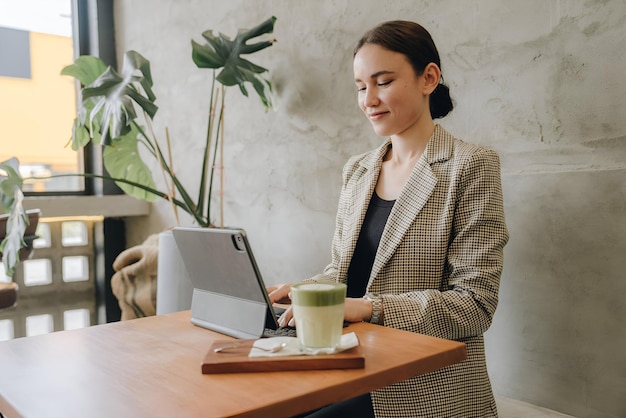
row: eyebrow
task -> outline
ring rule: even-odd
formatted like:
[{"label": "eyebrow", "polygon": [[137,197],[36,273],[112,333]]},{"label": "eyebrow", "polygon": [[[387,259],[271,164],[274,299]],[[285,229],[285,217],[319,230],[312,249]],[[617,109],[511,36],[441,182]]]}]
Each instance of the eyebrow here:
[{"label": "eyebrow", "polygon": [[[369,78],[374,79],[382,75],[392,74],[396,73],[395,72],[387,70],[382,70],[372,74]],[[355,78],[355,82],[362,82],[362,80],[357,78]]]}]

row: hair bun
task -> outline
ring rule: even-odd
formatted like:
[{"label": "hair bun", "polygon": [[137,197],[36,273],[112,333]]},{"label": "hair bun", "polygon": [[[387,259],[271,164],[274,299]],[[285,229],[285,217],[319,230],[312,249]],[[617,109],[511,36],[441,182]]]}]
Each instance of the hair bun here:
[{"label": "hair bun", "polygon": [[434,119],[441,118],[447,115],[453,109],[453,105],[448,86],[442,83],[439,83],[435,90],[431,93],[430,98],[430,107],[431,117]]}]

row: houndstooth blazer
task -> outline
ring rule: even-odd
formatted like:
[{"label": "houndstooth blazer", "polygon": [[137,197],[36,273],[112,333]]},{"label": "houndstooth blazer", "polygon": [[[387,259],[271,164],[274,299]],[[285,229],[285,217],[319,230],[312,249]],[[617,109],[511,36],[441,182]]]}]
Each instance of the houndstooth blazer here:
[{"label": "houndstooth blazer", "polygon": [[[383,309],[382,325],[463,342],[467,345],[468,359],[458,364],[372,392],[372,402],[377,417],[496,417],[497,412],[485,363],[483,335],[490,325],[497,305],[499,284],[503,263],[503,249],[508,239],[503,208],[499,159],[495,152],[456,139],[437,124],[433,134],[393,207],[382,235],[367,288],[368,295],[381,298]],[[391,144],[389,140],[376,150],[351,158],[344,167],[343,180],[332,246],[332,261],[319,277],[346,282],[347,273],[367,208],[375,187],[385,153]]]}]

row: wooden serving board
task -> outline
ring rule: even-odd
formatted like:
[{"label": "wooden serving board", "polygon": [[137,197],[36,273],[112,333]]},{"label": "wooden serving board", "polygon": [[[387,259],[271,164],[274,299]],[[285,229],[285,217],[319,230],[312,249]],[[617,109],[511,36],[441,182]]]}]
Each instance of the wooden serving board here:
[{"label": "wooden serving board", "polygon": [[360,346],[337,354],[289,356],[279,357],[248,357],[253,341],[248,344],[243,344],[239,347],[229,349],[218,353],[214,352],[214,348],[226,346],[234,340],[219,340],[213,342],[202,362],[202,374],[210,374],[252,372],[289,371],[325,369],[350,369],[365,368],[365,359]]}]

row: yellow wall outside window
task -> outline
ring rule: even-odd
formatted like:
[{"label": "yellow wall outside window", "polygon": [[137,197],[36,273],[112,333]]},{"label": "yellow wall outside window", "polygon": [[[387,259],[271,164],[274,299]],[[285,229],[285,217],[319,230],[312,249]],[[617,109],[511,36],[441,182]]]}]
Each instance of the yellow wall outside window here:
[{"label": "yellow wall outside window", "polygon": [[74,55],[73,51],[72,38],[55,35],[30,32],[31,63],[31,79],[25,79],[0,76],[0,162],[15,155],[19,158],[21,164],[48,164],[54,172],[78,171],[78,155],[69,145],[73,120],[76,114],[76,106],[75,85],[72,77],[60,75],[62,68],[72,63]]}]

